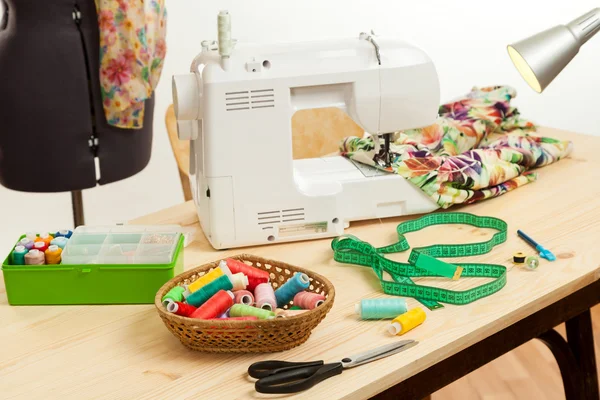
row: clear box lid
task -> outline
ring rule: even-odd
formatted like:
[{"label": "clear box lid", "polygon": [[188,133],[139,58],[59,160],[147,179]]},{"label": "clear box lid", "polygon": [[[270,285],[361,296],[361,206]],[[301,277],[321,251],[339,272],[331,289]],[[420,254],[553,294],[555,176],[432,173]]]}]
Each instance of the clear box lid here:
[{"label": "clear box lid", "polygon": [[178,242],[180,238],[182,229],[179,225],[122,225],[120,226],[81,226],[75,229],[72,236],[68,241],[62,253],[62,264],[68,265],[79,264],[168,264],[173,261]]}]

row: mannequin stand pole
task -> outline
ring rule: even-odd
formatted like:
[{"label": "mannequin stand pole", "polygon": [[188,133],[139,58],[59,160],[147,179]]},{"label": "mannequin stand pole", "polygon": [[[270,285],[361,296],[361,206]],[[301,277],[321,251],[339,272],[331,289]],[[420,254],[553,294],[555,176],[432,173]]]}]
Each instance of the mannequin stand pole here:
[{"label": "mannequin stand pole", "polygon": [[82,190],[76,190],[71,192],[72,206],[73,214],[74,228],[85,224],[84,215],[82,196]]}]

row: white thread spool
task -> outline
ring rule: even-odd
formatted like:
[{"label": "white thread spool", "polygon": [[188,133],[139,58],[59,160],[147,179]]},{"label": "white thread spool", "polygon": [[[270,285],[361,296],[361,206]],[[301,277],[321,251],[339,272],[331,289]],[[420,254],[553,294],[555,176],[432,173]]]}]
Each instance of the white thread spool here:
[{"label": "white thread spool", "polygon": [[218,24],[218,35],[219,53],[222,58],[228,58],[231,54],[232,49],[231,28],[231,17],[228,11],[224,10],[219,12],[217,20]]}]

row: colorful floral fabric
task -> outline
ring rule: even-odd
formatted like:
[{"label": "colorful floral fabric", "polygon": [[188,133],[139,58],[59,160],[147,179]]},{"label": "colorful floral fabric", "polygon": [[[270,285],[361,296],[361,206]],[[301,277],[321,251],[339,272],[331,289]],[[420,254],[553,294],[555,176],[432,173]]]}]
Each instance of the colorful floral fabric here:
[{"label": "colorful floral fabric", "polygon": [[[510,102],[516,95],[515,89],[507,86],[474,88],[465,98],[440,106],[438,120],[432,126],[395,133],[390,148],[392,155],[392,166],[386,167],[382,159],[382,151],[377,152],[372,136],[362,138],[350,137],[343,140],[340,146],[342,154],[356,161],[399,174],[414,183],[443,208],[462,203],[466,204],[500,195],[535,180],[537,175],[530,170],[555,162],[568,155],[573,150],[571,142],[536,136],[536,126],[521,117],[517,109],[511,106]],[[378,149],[383,149],[383,140],[379,139]]]},{"label": "colorful floral fabric", "polygon": [[144,101],[151,96],[160,76],[166,51],[166,11],[163,0],[138,0],[134,2],[126,0],[95,0],[98,18],[100,37],[100,79],[104,110],[108,124],[122,128],[140,129],[143,125],[144,111]]}]

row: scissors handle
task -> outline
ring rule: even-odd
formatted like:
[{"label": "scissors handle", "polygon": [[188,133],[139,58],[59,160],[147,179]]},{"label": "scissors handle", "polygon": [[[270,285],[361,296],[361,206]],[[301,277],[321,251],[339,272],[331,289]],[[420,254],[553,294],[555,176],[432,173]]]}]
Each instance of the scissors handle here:
[{"label": "scissors handle", "polygon": [[[285,368],[286,370],[267,376],[256,381],[255,386],[256,391],[262,393],[294,393],[309,389],[320,382],[330,377],[341,374],[343,370],[343,366],[341,362],[319,365],[308,365]],[[297,364],[312,364],[310,363],[294,363]]]},{"label": "scissors handle", "polygon": [[323,365],[325,361],[299,362],[291,362],[271,360],[253,363],[248,369],[248,375],[254,378],[258,379],[290,370],[302,367],[319,366]]}]

